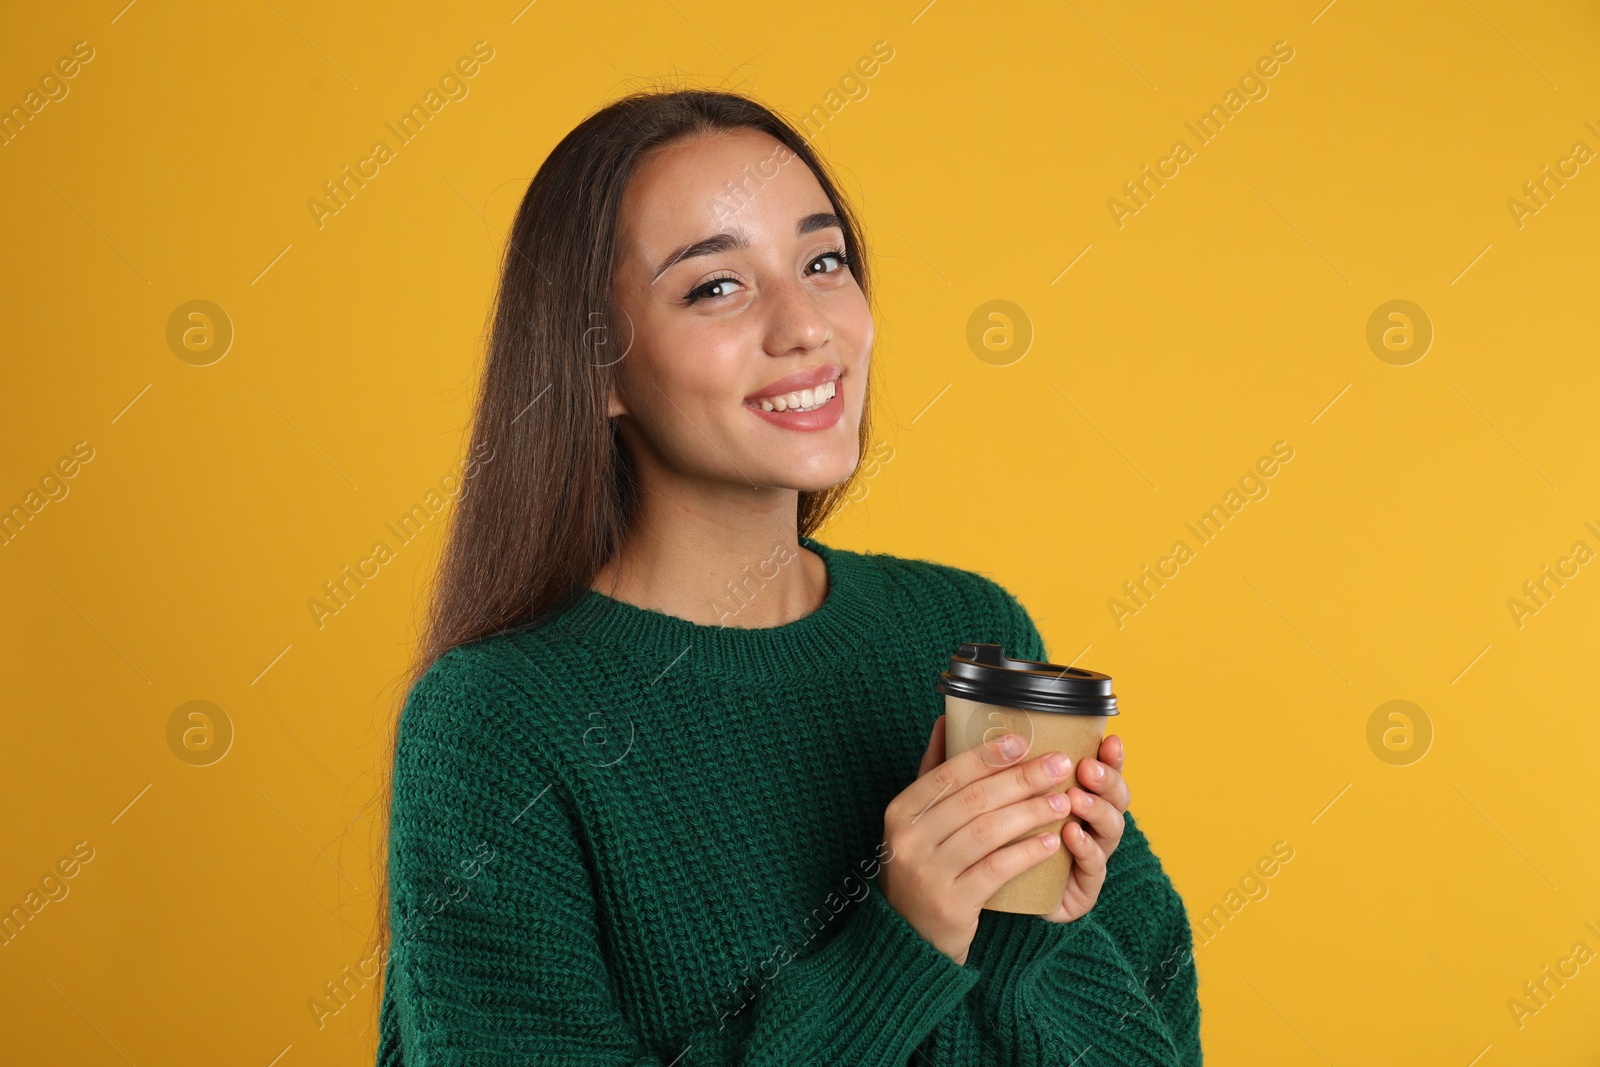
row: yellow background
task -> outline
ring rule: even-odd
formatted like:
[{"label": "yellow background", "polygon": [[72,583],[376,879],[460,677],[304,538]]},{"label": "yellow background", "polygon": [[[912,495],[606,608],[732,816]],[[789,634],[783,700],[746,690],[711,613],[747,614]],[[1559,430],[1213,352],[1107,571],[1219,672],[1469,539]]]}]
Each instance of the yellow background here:
[{"label": "yellow background", "polygon": [[[440,525],[407,546],[320,630],[306,604],[458,465],[502,236],[529,178],[554,143],[596,105],[662,75],[746,91],[794,116],[822,103],[879,40],[894,52],[816,138],[862,211],[877,259],[879,471],[824,541],[955,563],[998,578],[1033,612],[1055,657],[1113,675],[1136,812],[1198,923],[1281,841],[1294,853],[1197,953],[1208,1063],[1586,1065],[1600,1056],[1600,962],[1589,962],[1519,1027],[1506,1003],[1600,928],[1594,674],[1600,563],[1590,562],[1520,628],[1506,603],[1581,540],[1600,550],[1595,319],[1600,163],[1590,162],[1520,228],[1506,202],[1600,127],[1593,4],[1471,2],[1182,5],[807,4],[776,9],[672,0],[611,13],[567,2],[350,6],[283,0],[233,5],[114,1],[35,6],[0,33],[0,105],[17,104],[80,39],[95,55],[1,152],[5,343],[0,507],[17,505],[79,440],[95,455],[0,553],[5,625],[0,907],[16,906],[80,840],[95,854],[0,954],[0,1023],[6,1063],[315,1065],[371,1061],[373,986],[319,1028],[308,1002],[364,956],[373,921],[372,792]],[[321,229],[306,204],[481,39],[495,57]],[[220,305],[237,334],[222,360],[193,367],[167,346],[168,317],[196,298]],[[168,748],[167,721],[190,699],[218,704],[236,733],[221,761],[193,767]],[[1396,298],[1420,306],[1436,333],[1423,359],[1396,367],[1367,345],[1368,317]],[[1035,335],[1025,355],[981,360],[966,341],[970,315],[991,299],[1015,303]],[[1209,545],[1185,531],[1281,439],[1295,453]],[[1209,145],[1185,130],[1281,40],[1295,53]],[[1412,701],[1433,733],[1426,755],[1368,746],[1368,720],[1389,700]],[[1196,155],[1120,229],[1106,203],[1182,138]],[[1107,603],[1183,538],[1196,554],[1137,614],[1115,621]]]}]

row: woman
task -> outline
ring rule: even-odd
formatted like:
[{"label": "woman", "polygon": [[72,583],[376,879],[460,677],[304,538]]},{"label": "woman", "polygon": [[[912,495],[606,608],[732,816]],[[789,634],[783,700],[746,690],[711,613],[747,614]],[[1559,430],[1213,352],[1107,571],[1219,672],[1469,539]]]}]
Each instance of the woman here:
[{"label": "woman", "polygon": [[[558,145],[531,182],[509,236],[463,495],[455,513],[419,662],[397,730],[390,813],[387,968],[380,1018],[380,1064],[1160,1064],[1200,1063],[1195,972],[1184,905],[1129,814],[1120,738],[1074,768],[987,747],[945,761],[938,673],[962,641],[997,642],[1013,657],[1047,659],[1038,631],[1016,598],[985,576],[932,562],[830,548],[811,536],[851,490],[870,438],[868,374],[873,333],[866,255],[858,223],[805,139],[772,112],[737,94],[686,91],[638,93],[594,113]],[[1060,909],[1044,917],[979,911],[998,885],[1064,846],[1077,862]],[[1072,773],[1071,804],[1087,825],[995,847],[1062,815],[1046,799]]]}]

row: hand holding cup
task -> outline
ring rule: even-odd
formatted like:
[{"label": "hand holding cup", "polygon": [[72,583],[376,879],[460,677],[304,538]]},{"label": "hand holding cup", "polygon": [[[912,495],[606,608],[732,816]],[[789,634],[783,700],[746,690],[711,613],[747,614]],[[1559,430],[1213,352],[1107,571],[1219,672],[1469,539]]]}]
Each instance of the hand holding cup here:
[{"label": "hand holding cup", "polygon": [[1016,764],[1028,748],[1027,739],[1014,734],[992,739],[945,760],[945,715],[936,722],[916,780],[891,801],[885,813],[883,841],[890,847],[877,880],[887,902],[928,942],[959,964],[965,964],[983,906],[1000,886],[1057,851],[1062,840],[1054,830],[1014,840],[1031,828],[1051,823],[1067,815],[1067,795],[1058,788],[1072,771],[1070,759],[1054,762],[1050,752]]},{"label": "hand holding cup", "polygon": [[1080,759],[1076,777],[1081,786],[1078,790],[1067,789],[1073,811],[1082,822],[1067,822],[1062,829],[1062,840],[1075,857],[1061,907],[1043,918],[1053,922],[1070,922],[1087,913],[1096,901],[1104,885],[1109,857],[1120,843],[1131,798],[1130,789],[1121,773],[1125,757],[1122,739],[1113,733],[1103,739],[1098,750],[1098,759]]}]

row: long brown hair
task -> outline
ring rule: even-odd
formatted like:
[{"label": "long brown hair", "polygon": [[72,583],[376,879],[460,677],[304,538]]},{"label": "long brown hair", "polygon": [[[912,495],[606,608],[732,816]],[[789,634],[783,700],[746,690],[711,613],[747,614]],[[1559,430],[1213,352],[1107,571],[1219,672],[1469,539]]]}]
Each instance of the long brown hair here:
[{"label": "long brown hair", "polygon": [[[387,841],[399,716],[411,689],[441,655],[457,646],[528,624],[564,607],[569,596],[585,588],[619,548],[636,498],[635,470],[620,433],[607,416],[607,395],[629,338],[627,329],[614,329],[613,281],[619,258],[618,217],[625,190],[642,156],[655,149],[693,136],[750,128],[768,134],[808,166],[839,216],[854,278],[871,305],[867,255],[858,221],[820,158],[793,124],[746,96],[723,91],[655,88],[632,93],[595,111],[563,138],[540,166],[521,202],[509,235],[492,312],[486,368],[477,394],[461,493],[447,521],[449,530],[420,630],[416,660],[405,675],[379,794],[378,960],[386,960],[389,943]],[[863,470],[859,464],[848,480],[824,490],[799,492],[797,534],[812,536],[845,500]],[[870,383],[865,389],[859,436],[861,456],[870,447]]]}]

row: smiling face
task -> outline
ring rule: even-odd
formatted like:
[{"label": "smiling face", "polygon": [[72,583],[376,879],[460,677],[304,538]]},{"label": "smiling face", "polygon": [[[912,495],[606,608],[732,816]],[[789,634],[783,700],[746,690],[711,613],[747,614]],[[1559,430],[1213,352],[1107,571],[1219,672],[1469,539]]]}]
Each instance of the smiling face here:
[{"label": "smiling face", "polygon": [[642,160],[624,195],[619,221],[620,260],[613,293],[631,338],[608,403],[646,481],[667,471],[681,479],[815,491],[849,478],[859,458],[858,436],[873,333],[870,308],[845,259],[843,232],[825,192],[807,166],[767,133],[743,129],[696,137],[657,149]]}]

